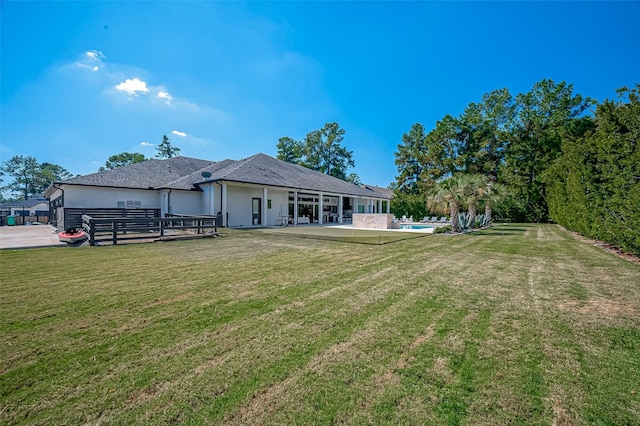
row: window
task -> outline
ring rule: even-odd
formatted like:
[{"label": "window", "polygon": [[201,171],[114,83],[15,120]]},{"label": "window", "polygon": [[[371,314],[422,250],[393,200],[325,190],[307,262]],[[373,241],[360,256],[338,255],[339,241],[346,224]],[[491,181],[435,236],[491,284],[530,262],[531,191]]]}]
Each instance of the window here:
[{"label": "window", "polygon": [[273,200],[269,199],[267,201],[267,208],[270,209],[272,208],[272,201]]}]

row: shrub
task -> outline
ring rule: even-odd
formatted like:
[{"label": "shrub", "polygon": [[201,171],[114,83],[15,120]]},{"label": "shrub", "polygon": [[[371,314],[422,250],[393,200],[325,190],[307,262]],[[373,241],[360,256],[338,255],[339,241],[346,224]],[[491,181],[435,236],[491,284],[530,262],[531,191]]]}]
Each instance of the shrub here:
[{"label": "shrub", "polygon": [[451,231],[451,226],[449,225],[444,226],[435,228],[433,233],[436,234],[446,233]]}]

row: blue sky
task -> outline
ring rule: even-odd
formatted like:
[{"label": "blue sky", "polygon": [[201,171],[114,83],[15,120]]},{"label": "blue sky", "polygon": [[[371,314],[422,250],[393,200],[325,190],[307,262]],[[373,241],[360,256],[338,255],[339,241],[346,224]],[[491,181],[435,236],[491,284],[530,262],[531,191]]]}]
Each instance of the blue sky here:
[{"label": "blue sky", "polygon": [[529,91],[535,82],[548,78],[574,84],[574,92],[600,100],[616,97],[615,89],[640,82],[640,2],[482,2],[179,2],[121,1],[63,2],[1,1],[1,102],[0,161],[16,155],[32,155],[42,162],[58,163],[74,174],[94,173],[111,155],[126,151],[153,157],[164,133],[187,156],[212,160],[239,159],[261,152],[275,157],[277,140],[284,135],[299,139],[328,122],[338,122],[346,132],[343,145],[354,152],[355,172],[367,183],[386,187],[395,178],[394,150],[416,121],[430,129],[446,114],[459,115],[468,103],[480,101],[483,93],[506,87],[514,94]]}]

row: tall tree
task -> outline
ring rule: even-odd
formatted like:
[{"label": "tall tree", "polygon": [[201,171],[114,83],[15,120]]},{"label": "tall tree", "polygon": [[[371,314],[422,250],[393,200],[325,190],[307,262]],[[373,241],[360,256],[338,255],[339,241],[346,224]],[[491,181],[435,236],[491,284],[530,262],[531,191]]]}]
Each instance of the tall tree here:
[{"label": "tall tree", "polygon": [[156,149],[157,151],[156,158],[171,158],[180,154],[181,149],[177,147],[173,147],[169,139],[166,135],[163,135],[163,139]]},{"label": "tall tree", "polygon": [[407,211],[415,217],[420,217],[427,213],[426,204],[427,195],[436,182],[444,177],[449,176],[457,170],[457,135],[458,121],[453,117],[448,115],[436,123],[436,127],[426,135],[423,124],[415,123],[409,131],[402,136],[402,142],[395,153],[395,161],[398,172],[394,185],[395,191],[395,196],[392,202],[392,209],[394,213]]},{"label": "tall tree", "polygon": [[304,148],[304,144],[301,142],[289,137],[281,137],[278,142],[277,147],[278,152],[277,154],[277,158],[283,161],[294,164],[301,164],[303,156]]},{"label": "tall tree", "polygon": [[542,176],[545,171],[561,153],[561,130],[572,120],[580,116],[592,103],[590,99],[573,94],[573,86],[564,82],[556,84],[551,80],[544,80],[535,84],[530,92],[516,96],[516,116],[512,132],[512,138],[507,151],[501,173],[502,180],[511,187],[511,208],[510,215],[517,220],[538,222],[547,220],[548,215],[546,196],[546,189]]},{"label": "tall tree", "polygon": [[505,149],[510,136],[508,130],[515,116],[515,106],[513,98],[507,89],[493,91],[483,96],[481,103],[473,103],[468,106],[458,120],[459,124],[459,133],[458,138],[459,146],[460,166],[465,172],[485,175],[494,182],[498,179],[499,168],[503,161]]},{"label": "tall tree", "polygon": [[39,164],[36,158],[31,156],[15,156],[3,162],[0,168],[4,174],[13,178],[13,181],[6,185],[3,189],[22,194],[19,196],[23,199],[29,198],[29,195],[35,194],[38,186],[39,170]]},{"label": "tall tree", "polygon": [[52,181],[66,179],[72,175],[63,167],[50,163],[44,163],[40,164],[35,157],[29,156],[14,156],[0,165],[0,169],[2,173],[13,178],[11,182],[4,186],[3,189],[18,193],[22,199],[26,199],[33,195],[43,192]]},{"label": "tall tree", "polygon": [[423,125],[419,123],[415,123],[408,133],[403,134],[402,139],[402,143],[398,145],[395,154],[395,162],[398,172],[396,179],[396,187],[398,190],[408,194],[415,194],[419,192],[418,186],[421,181],[422,175],[425,165],[423,160],[425,148],[425,143],[426,133]]},{"label": "tall tree", "polygon": [[292,163],[302,165],[308,168],[347,181],[347,171],[349,167],[354,167],[353,153],[341,145],[344,138],[345,131],[339,127],[338,123],[326,123],[322,129],[315,130],[307,134],[303,142],[287,137],[280,138],[277,146],[279,159]]},{"label": "tall tree", "polygon": [[72,177],[73,175],[63,167],[55,164],[44,162],[39,165],[39,173],[36,193],[40,193],[44,191],[52,182],[57,181],[64,180]]},{"label": "tall tree", "polygon": [[359,186],[363,184],[361,179],[358,174],[354,173],[350,173],[346,178],[345,180],[348,182],[352,183]]},{"label": "tall tree", "polygon": [[141,162],[147,160],[144,155],[139,153],[134,153],[125,152],[116,154],[109,157],[105,163],[105,166],[99,168],[98,171],[102,171],[114,169],[114,168],[124,166]]},{"label": "tall tree", "polygon": [[313,170],[344,180],[346,179],[346,172],[349,167],[354,167],[353,152],[340,145],[344,138],[345,131],[339,127],[338,123],[326,123],[322,129],[310,132],[305,138],[304,149],[304,153],[305,157],[303,165]]}]

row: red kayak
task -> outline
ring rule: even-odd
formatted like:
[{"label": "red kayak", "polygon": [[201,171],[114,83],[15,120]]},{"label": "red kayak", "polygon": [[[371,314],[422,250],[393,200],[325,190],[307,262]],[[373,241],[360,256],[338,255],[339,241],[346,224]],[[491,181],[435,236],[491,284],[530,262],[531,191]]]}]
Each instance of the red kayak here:
[{"label": "red kayak", "polygon": [[64,231],[58,233],[59,240],[66,243],[71,244],[79,243],[87,239],[87,235],[84,231],[80,230],[76,230],[75,228],[71,228]]}]

